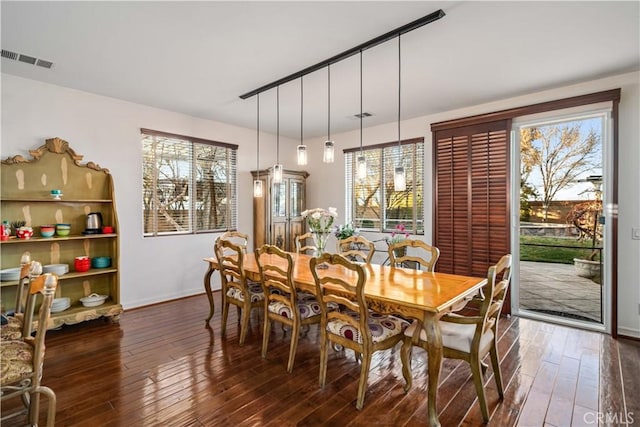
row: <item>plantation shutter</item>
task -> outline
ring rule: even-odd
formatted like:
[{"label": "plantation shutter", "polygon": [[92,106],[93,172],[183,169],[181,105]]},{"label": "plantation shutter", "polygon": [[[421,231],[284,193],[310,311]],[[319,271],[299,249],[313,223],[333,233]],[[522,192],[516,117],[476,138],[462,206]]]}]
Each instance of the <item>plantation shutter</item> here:
[{"label": "plantation shutter", "polygon": [[434,186],[436,191],[434,203],[434,245],[442,251],[436,267],[438,271],[449,273],[484,277],[489,266],[497,262],[501,256],[510,252],[509,203],[509,139],[510,119],[495,122],[449,129],[435,130],[434,135]]}]

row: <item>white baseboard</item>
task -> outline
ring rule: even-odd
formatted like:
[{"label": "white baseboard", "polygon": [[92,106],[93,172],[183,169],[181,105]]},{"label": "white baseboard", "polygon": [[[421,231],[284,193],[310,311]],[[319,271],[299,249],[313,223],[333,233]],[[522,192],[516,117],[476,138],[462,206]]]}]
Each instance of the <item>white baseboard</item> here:
[{"label": "white baseboard", "polygon": [[619,335],[633,338],[639,338],[640,340],[640,331],[639,329],[635,329],[618,326],[618,333]]}]

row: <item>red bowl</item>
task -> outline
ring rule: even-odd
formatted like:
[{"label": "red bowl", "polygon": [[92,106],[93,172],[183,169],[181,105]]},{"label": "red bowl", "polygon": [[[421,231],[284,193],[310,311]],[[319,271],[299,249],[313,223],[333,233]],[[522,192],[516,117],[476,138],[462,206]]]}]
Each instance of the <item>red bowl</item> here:
[{"label": "red bowl", "polygon": [[102,233],[105,234],[109,234],[114,232],[114,228],[111,226],[103,226],[102,229]]},{"label": "red bowl", "polygon": [[85,272],[89,270],[90,268],[90,258],[86,256],[82,256],[80,257],[76,257],[74,261],[74,267],[77,272]]}]

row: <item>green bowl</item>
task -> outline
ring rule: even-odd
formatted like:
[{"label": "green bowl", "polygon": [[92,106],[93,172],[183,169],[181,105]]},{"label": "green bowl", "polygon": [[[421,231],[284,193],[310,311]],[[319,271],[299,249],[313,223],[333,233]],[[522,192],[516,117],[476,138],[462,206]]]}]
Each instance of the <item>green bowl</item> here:
[{"label": "green bowl", "polygon": [[70,233],[71,229],[70,225],[66,224],[58,224],[56,227],[56,234],[59,236],[68,236]]}]

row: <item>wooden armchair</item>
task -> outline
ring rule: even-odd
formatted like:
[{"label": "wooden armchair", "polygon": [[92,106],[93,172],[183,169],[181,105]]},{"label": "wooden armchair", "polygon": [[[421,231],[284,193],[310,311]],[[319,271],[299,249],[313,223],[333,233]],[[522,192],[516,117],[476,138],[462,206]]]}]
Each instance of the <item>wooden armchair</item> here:
[{"label": "wooden armchair", "polygon": [[315,244],[308,245],[307,242],[310,238],[313,241],[312,233],[309,232],[304,234],[296,236],[295,238],[296,252],[305,254],[312,250],[312,254],[316,252],[317,248],[316,248]]},{"label": "wooden armchair", "polygon": [[291,339],[287,371],[291,373],[294,365],[295,357],[301,326],[320,322],[320,306],[315,297],[311,294],[297,291],[293,281],[293,260],[291,255],[272,245],[265,245],[255,251],[256,259],[260,272],[265,295],[265,310],[262,353],[262,357],[266,358],[272,320],[291,327]]},{"label": "wooden armchair", "polygon": [[339,254],[349,259],[369,264],[370,263],[375,251],[375,244],[362,236],[352,236],[338,241],[337,247]]},{"label": "wooden armchair", "polygon": [[[39,395],[43,394],[48,397],[47,426],[54,426],[55,420],[56,397],[54,392],[40,383],[43,372],[43,362],[45,350],[45,337],[50,316],[50,311],[57,283],[57,276],[49,273],[35,278],[31,281],[25,314],[25,330],[30,330],[21,339],[3,341],[0,347],[0,369],[1,373],[0,388],[0,401],[20,396],[25,408],[8,414],[3,413],[0,421],[5,421],[16,416],[27,414],[29,425],[38,425],[39,405]],[[33,310],[36,305],[36,298],[39,294],[43,296],[38,313],[37,331],[34,338],[30,332],[33,321]]]},{"label": "wooden armchair", "polygon": [[[489,414],[483,387],[483,374],[486,368],[481,361],[489,352],[499,397],[503,399],[503,386],[496,341],[498,335],[497,326],[504,299],[510,283],[511,273],[511,254],[502,257],[497,264],[488,268],[487,283],[483,289],[485,297],[482,301],[479,316],[464,316],[456,314],[451,314],[443,316],[440,322],[444,357],[464,360],[470,364],[474,383],[478,397],[484,422],[489,422]],[[410,366],[412,340],[417,322],[406,329],[401,355],[403,366]],[[427,343],[426,333],[422,329],[417,345],[426,351]],[[407,391],[411,386],[411,378],[409,377]]]},{"label": "wooden armchair", "polygon": [[229,306],[234,304],[237,308],[238,316],[241,326],[239,344],[243,346],[249,326],[250,313],[253,308],[258,308],[263,307],[265,297],[263,291],[261,284],[257,283],[249,282],[246,276],[243,265],[244,259],[244,252],[242,248],[228,240],[217,238],[215,245],[215,252],[220,270],[222,289],[222,302],[223,310],[222,314],[221,335],[224,337],[226,333],[226,328]]},{"label": "wooden armchair", "polygon": [[[377,351],[392,348],[404,338],[403,330],[408,326],[408,322],[392,315],[384,315],[368,309],[364,294],[364,287],[366,276],[363,266],[348,260],[340,255],[324,253],[321,257],[311,259],[310,264],[316,287],[316,294],[321,307],[320,371],[319,376],[320,387],[324,387],[327,368],[329,342],[351,349],[358,355],[361,355],[361,366],[356,405],[359,411],[363,406],[372,354]],[[333,269],[320,269],[316,267],[323,263],[340,266],[356,274],[348,274],[332,276]],[[329,310],[331,305],[343,306],[346,310]],[[408,368],[402,370],[408,383]],[[352,298],[347,298],[345,294]]]}]

